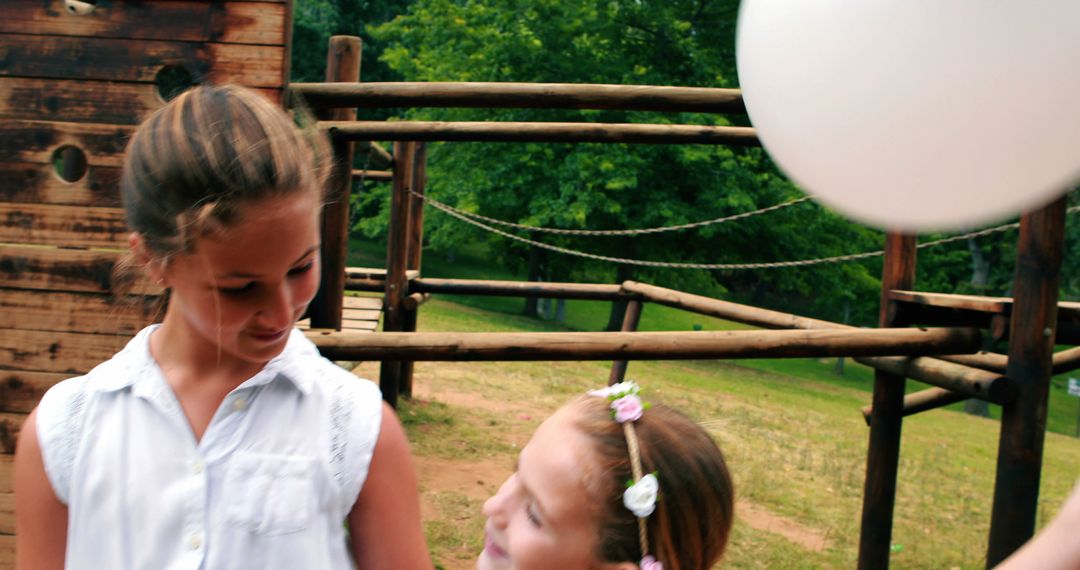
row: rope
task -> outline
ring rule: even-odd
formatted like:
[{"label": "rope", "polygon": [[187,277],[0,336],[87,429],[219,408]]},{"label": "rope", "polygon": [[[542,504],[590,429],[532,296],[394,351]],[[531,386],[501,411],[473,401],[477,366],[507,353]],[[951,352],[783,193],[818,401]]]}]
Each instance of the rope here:
[{"label": "rope", "polygon": [[806,196],[750,212],[746,212],[719,218],[673,226],[658,227],[642,229],[608,230],[593,230],[549,228],[525,225],[496,219],[458,209],[436,200],[428,196],[417,193],[410,189],[414,196],[424,199],[447,212],[452,211],[469,218],[489,223],[526,231],[564,235],[593,236],[630,236],[657,233],[676,231],[725,223],[755,216],[781,209],[810,200],[810,196]]},{"label": "rope", "polygon": [[[639,445],[635,430],[632,421],[627,421],[622,423],[628,446],[628,450],[631,461],[631,465],[633,480],[635,484],[641,480],[644,475],[641,461]],[[638,523],[639,539],[643,557],[649,553],[647,530],[645,518],[638,518]]]},{"label": "rope", "polygon": [[[793,261],[758,263],[708,264],[697,263],[663,262],[612,257],[574,250],[540,242],[515,235],[490,226],[468,217],[434,200],[430,200],[433,206],[451,216],[492,233],[536,247],[583,258],[629,265],[650,267],[690,269],[728,270],[766,269],[802,267],[832,263],[837,263],[882,256],[884,250]],[[923,249],[957,241],[998,233],[1019,227],[1019,221],[920,244],[916,245],[917,249]],[[1067,209],[1066,213],[1071,214],[1080,211],[1080,206],[1074,206]]]}]

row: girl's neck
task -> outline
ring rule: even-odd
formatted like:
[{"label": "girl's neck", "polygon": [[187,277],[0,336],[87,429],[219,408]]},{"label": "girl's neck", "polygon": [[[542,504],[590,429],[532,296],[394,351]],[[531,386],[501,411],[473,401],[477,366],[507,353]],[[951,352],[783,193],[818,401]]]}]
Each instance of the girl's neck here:
[{"label": "girl's neck", "polygon": [[178,388],[177,384],[187,384],[192,383],[226,385],[231,389],[258,373],[266,364],[241,359],[220,349],[220,347],[204,338],[188,326],[182,315],[167,311],[161,325],[150,337],[150,348],[151,354],[174,388]]}]

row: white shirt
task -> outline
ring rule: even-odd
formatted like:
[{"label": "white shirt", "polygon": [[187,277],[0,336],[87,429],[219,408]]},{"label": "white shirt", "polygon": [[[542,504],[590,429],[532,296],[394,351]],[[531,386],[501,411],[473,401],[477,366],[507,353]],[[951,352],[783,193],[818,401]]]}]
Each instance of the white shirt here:
[{"label": "white shirt", "polygon": [[320,356],[312,343],[294,329],[283,353],[226,396],[200,441],[196,441],[187,418],[148,349],[153,326],[141,331],[121,352],[86,375],[61,382],[46,393],[37,410],[37,431],[45,468],[56,496],[69,507],[66,568],[94,570],[237,569],[352,569],[343,523],[364,484],[381,423],[381,396],[375,384],[356,377]]}]

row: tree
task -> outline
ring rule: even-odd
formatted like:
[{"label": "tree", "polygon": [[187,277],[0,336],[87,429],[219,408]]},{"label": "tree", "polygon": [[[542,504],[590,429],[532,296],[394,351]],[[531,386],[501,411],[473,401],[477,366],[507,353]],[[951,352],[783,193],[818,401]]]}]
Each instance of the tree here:
[{"label": "tree", "polygon": [[[384,44],[383,61],[408,81],[502,81],[612,83],[728,87],[737,85],[733,51],[737,2],[731,0],[617,1],[584,4],[567,0],[418,0],[402,16],[372,29],[372,38]],[[779,174],[761,150],[705,146],[507,144],[434,144],[430,151],[428,194],[468,211],[529,225],[571,228],[638,228],[674,225],[743,212],[801,196],[797,188]],[[545,237],[544,242],[615,257],[694,262],[774,261],[855,252],[880,246],[880,234],[852,224],[822,208],[807,204],[736,224],[708,227],[693,233],[657,234],[632,239]],[[837,296],[862,305],[876,298],[875,264],[850,263],[810,269],[751,272],[717,272],[625,267],[618,278],[630,276],[709,294],[729,293],[767,304],[784,304],[835,317]],[[671,122],[726,125],[746,119],[699,114],[666,115],[617,111],[473,110],[424,110],[411,111],[408,117],[435,120],[591,121],[600,122]],[[543,279],[615,279],[616,267],[551,252]],[[497,239],[438,215],[430,217],[429,235],[433,248],[450,248],[467,240]],[[520,268],[529,260],[528,248],[515,242],[500,247],[503,262]],[[374,215],[362,221],[359,228],[371,234],[381,231],[385,216]],[[371,214],[386,202],[370,193],[364,205]]]}]

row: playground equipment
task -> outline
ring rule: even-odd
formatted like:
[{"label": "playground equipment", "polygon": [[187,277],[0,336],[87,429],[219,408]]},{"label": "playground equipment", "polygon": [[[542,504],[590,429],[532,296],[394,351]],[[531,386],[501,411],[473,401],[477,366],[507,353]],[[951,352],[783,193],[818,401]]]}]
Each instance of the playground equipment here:
[{"label": "playground equipment", "polygon": [[[814,355],[858,355],[876,369],[860,568],[887,566],[902,415],[971,396],[1006,406],[989,560],[999,560],[1030,536],[1034,521],[1054,332],[1075,326],[1080,310],[1055,303],[1065,209],[1059,204],[1023,218],[1015,301],[987,312],[980,299],[905,293],[913,285],[915,240],[910,236],[890,235],[885,260],[881,330],[864,330],[631,282],[621,284],[527,283],[424,278],[420,269],[426,140],[574,141],[652,143],[755,144],[753,129],[686,125],[387,124],[355,121],[354,106],[580,107],[742,113],[738,90],[635,86],[483,84],[359,84],[360,43],[356,38],[332,38],[327,79],[343,83],[294,85],[288,93],[306,98],[332,137],[335,155],[331,202],[323,219],[323,286],[309,311],[309,335],[330,358],[381,360],[380,382],[388,399],[409,391],[413,360],[616,359],[611,381],[620,379],[628,359],[791,357]],[[121,153],[134,124],[162,103],[163,88],[186,74],[191,82],[234,82],[254,87],[277,99],[285,93],[291,3],[286,0],[197,3],[185,1],[81,3],[71,13],[60,0],[49,3],[0,3],[0,206],[0,307],[0,441],[10,455],[21,421],[50,385],[104,361],[152,317],[158,287],[140,280],[125,299],[110,293],[111,268],[124,251],[126,231],[116,189]],[[415,334],[416,312],[431,295],[457,293],[608,300],[628,303],[623,333],[487,334]],[[347,195],[358,178],[394,183],[386,269],[346,268]],[[718,334],[709,332],[633,333],[642,303],[658,303],[771,329],[801,329]],[[11,456],[0,454],[0,568],[11,566],[13,539]],[[1011,342],[1009,357],[974,354],[981,342],[972,326],[1006,334]],[[905,403],[904,377],[920,378],[940,391]],[[353,169],[355,147],[369,155],[369,170]],[[382,300],[345,296],[346,290],[380,292]],[[370,140],[397,139],[392,155]],[[1077,366],[1077,357],[1060,360],[1059,369]],[[948,325],[937,329],[911,328],[910,324]],[[369,332],[381,316],[384,333]]]}]

